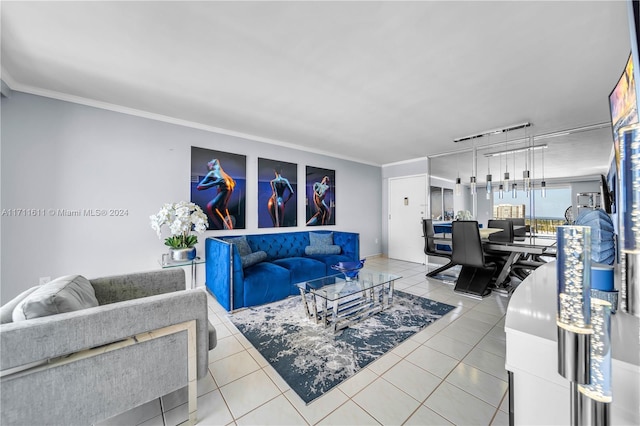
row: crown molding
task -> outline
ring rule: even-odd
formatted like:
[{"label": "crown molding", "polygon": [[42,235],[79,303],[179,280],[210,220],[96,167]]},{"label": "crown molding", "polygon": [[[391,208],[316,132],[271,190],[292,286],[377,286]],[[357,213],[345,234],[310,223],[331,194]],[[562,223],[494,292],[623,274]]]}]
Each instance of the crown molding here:
[{"label": "crown molding", "polygon": [[214,133],[246,139],[296,150],[358,163],[378,167],[382,165],[364,161],[353,157],[343,156],[337,157],[335,153],[330,152],[298,145],[292,143],[222,128],[192,121],[176,118],[164,115],[96,100],[35,87],[17,83],[3,67],[2,70],[2,78],[11,90],[15,91],[97,108],[153,120],[201,130]]},{"label": "crown molding", "polygon": [[413,159],[398,161],[399,162],[387,163],[380,166],[383,168],[390,167],[400,165],[408,164],[428,160],[428,157],[419,157]]}]

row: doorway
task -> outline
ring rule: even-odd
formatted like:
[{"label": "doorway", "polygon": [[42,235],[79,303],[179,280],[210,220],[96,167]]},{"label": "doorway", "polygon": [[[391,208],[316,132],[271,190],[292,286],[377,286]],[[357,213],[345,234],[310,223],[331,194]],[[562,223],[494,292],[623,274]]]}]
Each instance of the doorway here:
[{"label": "doorway", "polygon": [[416,175],[389,179],[389,196],[388,239],[389,243],[388,252],[389,258],[424,264],[426,259],[424,252],[424,241],[422,230],[422,221],[428,211],[427,201],[427,175]]}]

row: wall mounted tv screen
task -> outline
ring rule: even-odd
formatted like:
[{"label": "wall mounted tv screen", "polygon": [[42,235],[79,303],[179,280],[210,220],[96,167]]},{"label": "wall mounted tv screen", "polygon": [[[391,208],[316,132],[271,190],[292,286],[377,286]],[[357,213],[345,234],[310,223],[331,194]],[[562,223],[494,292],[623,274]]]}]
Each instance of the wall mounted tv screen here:
[{"label": "wall mounted tv screen", "polygon": [[609,97],[609,101],[615,153],[616,163],[616,167],[619,172],[620,165],[620,156],[618,130],[621,128],[638,122],[638,109],[637,104],[632,55],[630,55],[627,62],[621,77],[612,91]]}]

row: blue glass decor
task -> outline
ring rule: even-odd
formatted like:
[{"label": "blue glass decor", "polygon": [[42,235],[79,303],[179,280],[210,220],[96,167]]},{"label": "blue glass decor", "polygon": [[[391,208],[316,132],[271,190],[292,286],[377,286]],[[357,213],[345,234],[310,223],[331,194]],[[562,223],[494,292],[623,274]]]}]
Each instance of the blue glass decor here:
[{"label": "blue glass decor", "polygon": [[361,259],[360,261],[354,262],[340,262],[336,265],[332,265],[331,268],[340,272],[344,274],[347,280],[351,280],[352,279],[357,278],[358,274],[360,270],[364,265],[366,259]]}]

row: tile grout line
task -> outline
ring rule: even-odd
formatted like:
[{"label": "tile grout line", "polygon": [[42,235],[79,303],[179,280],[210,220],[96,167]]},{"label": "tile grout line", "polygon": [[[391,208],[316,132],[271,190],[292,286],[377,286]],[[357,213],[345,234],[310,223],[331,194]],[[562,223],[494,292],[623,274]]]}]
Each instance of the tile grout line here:
[{"label": "tile grout line", "polygon": [[[422,402],[423,406],[426,401],[442,384],[446,382],[450,385],[455,387],[475,398],[491,406],[493,405],[489,403],[459,387],[452,383],[448,382],[446,380],[451,374],[464,360],[479,344],[483,339],[487,337],[490,332],[495,326],[488,330],[477,343],[473,345],[472,349],[460,360],[458,362],[454,368],[446,375],[438,385],[426,399]],[[491,424],[497,413],[500,409],[500,405],[504,399],[504,395],[501,400],[493,414],[489,424]],[[448,421],[455,423],[445,417],[440,415]],[[487,372],[484,373],[496,377],[491,374]],[[434,348],[431,348],[441,353],[443,353]],[[456,321],[461,318],[457,318],[452,324]],[[436,334],[437,336],[442,330]],[[437,413],[435,413],[439,415],[441,414]],[[463,314],[461,317],[465,315]],[[480,369],[480,371],[484,371]],[[498,322],[502,319],[501,318]]]},{"label": "tile grout line", "polygon": [[[446,380],[451,374],[464,360],[464,358],[461,358],[445,377],[441,379],[439,384],[431,391],[423,401],[418,401],[419,405],[404,422],[408,421],[423,405],[428,409],[432,410],[425,405],[426,402]],[[439,334],[447,328],[463,317],[469,311],[465,311],[460,317],[455,319],[443,329],[439,331],[424,342],[420,346],[424,346],[426,342],[433,338]],[[469,352],[465,356],[465,357],[475,349],[483,339],[487,337],[488,335],[498,322],[502,320],[502,316],[481,338],[478,342],[474,344]],[[482,399],[472,394],[450,382],[447,382],[448,384],[457,388],[469,395],[493,407],[493,405]],[[403,357],[402,358],[413,365],[424,370],[422,367],[405,358],[409,355],[417,350],[418,347]],[[493,413],[492,420],[493,420],[500,409],[500,405],[504,399],[504,395],[496,408],[497,411]],[[446,356],[451,357],[443,352],[442,352],[437,349],[428,347]],[[436,412],[434,412],[438,415],[451,423],[451,420],[447,418]],[[479,369],[481,371],[494,377],[494,375]],[[392,385],[395,386],[394,384],[385,380]],[[379,378],[384,379],[380,374]],[[405,393],[402,389],[398,388],[400,390]],[[478,305],[477,303],[474,307]],[[409,396],[413,398],[410,394]],[[450,357],[454,359],[456,358]],[[501,380],[503,379],[497,378]]]},{"label": "tile grout line", "polygon": [[[217,386],[217,381],[210,370],[209,371],[214,381],[217,390],[219,390],[225,404],[230,413],[233,420],[230,424],[236,423],[237,420],[256,410],[256,409],[265,405],[277,398],[281,395],[285,397],[286,400],[293,408],[304,420],[307,424],[311,424],[306,418],[286,396],[284,391],[275,383],[273,379],[266,371],[266,366],[261,366],[259,361],[253,356],[247,347],[246,347],[240,342],[242,350],[233,354],[228,355],[213,362],[218,361],[245,351],[247,351],[252,358],[257,363],[259,367],[274,385],[279,390],[279,394],[246,413],[241,417],[235,418],[227,402],[222,393],[221,388]],[[421,402],[383,377],[382,375],[389,371],[393,366],[386,370],[380,375],[371,370],[376,376],[376,380],[381,379],[390,384],[411,398],[419,403],[418,407],[405,419],[403,423],[406,423],[420,408],[426,401],[441,385],[451,374],[464,360],[464,357],[460,360],[456,360],[458,361],[453,369],[447,374],[427,397]],[[376,421],[379,422],[376,418],[364,408],[359,405],[353,398],[358,395],[374,382],[370,382],[352,396],[345,394],[344,391],[337,386],[336,389],[347,397],[346,401],[345,401],[334,408],[327,414],[317,421],[316,424],[320,422],[336,412],[339,408],[344,406],[349,401],[351,401]],[[422,367],[406,359],[408,355],[412,353],[431,339],[439,334],[453,324],[454,324],[461,318],[468,318],[464,316],[480,304],[476,304],[468,309],[462,310],[460,316],[449,323],[442,329],[437,331],[434,335],[430,337],[424,342],[414,342],[419,343],[418,347],[400,357],[400,361],[404,360],[422,369]],[[469,355],[474,349],[478,348],[479,345],[485,338],[490,337],[489,335],[499,322],[505,318],[503,314],[491,327],[488,331],[484,333],[480,340],[473,345],[470,351],[466,353],[465,357]],[[499,404],[491,419],[492,422],[496,418],[497,414],[500,410],[500,406],[504,400],[505,397],[508,393],[508,389],[501,399]],[[447,382],[449,384],[459,389],[477,399],[488,404],[487,402],[473,395],[451,383]],[[409,285],[407,288],[415,286],[418,286],[424,282],[417,282]],[[414,274],[408,275],[409,278],[422,273],[424,271],[419,271]],[[444,355],[450,356],[435,348],[430,348]],[[496,376],[481,369],[479,370],[494,377]],[[490,313],[479,310],[477,312],[490,315]],[[481,349],[484,352],[497,356],[500,356]],[[490,325],[492,324],[482,321],[478,321],[484,324]],[[446,285],[448,283],[438,282],[439,285]],[[235,336],[236,333],[231,332],[231,335],[226,337]],[[238,378],[229,383],[232,383],[240,378]],[[436,414],[441,417],[445,418],[437,413]],[[443,303],[452,303],[444,301]],[[287,390],[287,391],[291,390],[293,392],[292,388]],[[394,362],[394,366],[398,364]],[[241,376],[246,377],[247,375]],[[405,342],[409,340],[408,338]],[[500,381],[501,379],[497,377]],[[428,409],[430,408],[424,406]],[[448,421],[450,420],[444,418]]]}]

